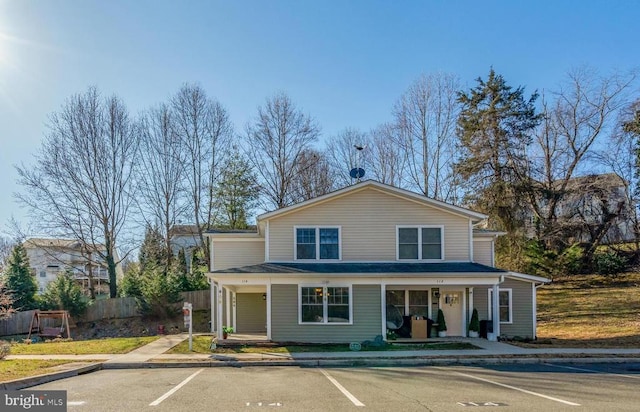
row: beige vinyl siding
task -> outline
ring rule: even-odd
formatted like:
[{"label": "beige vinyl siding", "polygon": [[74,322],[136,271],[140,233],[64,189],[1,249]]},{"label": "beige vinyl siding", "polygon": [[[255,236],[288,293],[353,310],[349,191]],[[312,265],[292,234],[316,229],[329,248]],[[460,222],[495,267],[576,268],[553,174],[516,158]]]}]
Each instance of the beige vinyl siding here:
[{"label": "beige vinyl siding", "polygon": [[298,285],[292,284],[275,284],[271,286],[272,306],[272,340],[278,342],[297,342],[336,343],[359,342],[366,340],[373,340],[376,336],[381,334],[381,297],[379,285],[352,285],[353,325],[347,325],[299,325],[298,320]]},{"label": "beige vinyl siding", "polygon": [[[525,337],[533,337],[534,333],[533,329],[532,286],[531,282],[505,278],[504,282],[498,286],[502,289],[512,289],[512,312],[513,322],[510,324],[500,323],[500,334],[510,337],[516,336]],[[474,307],[478,310],[480,320],[485,320],[489,318],[488,313],[488,287],[474,287],[473,293]]]},{"label": "beige vinyl siding", "polygon": [[264,239],[256,240],[250,240],[241,241],[233,240],[235,241],[215,240],[213,243],[213,270],[221,270],[259,264],[264,262]]},{"label": "beige vinyl siding", "polygon": [[262,299],[262,293],[238,293],[236,296],[236,320],[237,322],[236,333],[266,333],[266,324],[267,320],[266,315],[266,301]]},{"label": "beige vinyl siding", "polygon": [[342,261],[396,261],[396,225],[444,225],[445,261],[469,261],[469,222],[467,218],[456,215],[380,191],[374,188],[367,188],[360,191],[319,204],[269,221],[270,261],[294,261],[294,226],[340,226],[342,239]]},{"label": "beige vinyl siding", "polygon": [[492,241],[481,241],[473,240],[473,248],[474,262],[489,266],[493,266],[492,257]]}]

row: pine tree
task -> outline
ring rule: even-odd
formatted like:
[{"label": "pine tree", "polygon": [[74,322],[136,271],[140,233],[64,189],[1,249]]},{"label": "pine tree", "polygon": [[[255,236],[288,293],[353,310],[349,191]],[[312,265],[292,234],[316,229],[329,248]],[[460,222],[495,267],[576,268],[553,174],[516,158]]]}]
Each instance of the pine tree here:
[{"label": "pine tree", "polygon": [[22,244],[18,244],[13,249],[3,276],[4,278],[6,290],[10,293],[13,300],[13,306],[16,310],[23,311],[34,309],[37,307],[36,296],[38,289],[37,282],[31,272],[29,260],[25,249]]},{"label": "pine tree", "polygon": [[517,215],[522,208],[518,207],[517,189],[521,178],[527,170],[525,150],[532,140],[531,134],[542,118],[536,113],[534,103],[539,94],[533,93],[527,101],[524,96],[524,87],[519,87],[514,90],[506,82],[503,77],[491,69],[486,82],[481,78],[477,79],[477,86],[468,93],[461,91],[458,96],[458,102],[463,106],[458,121],[458,134],[462,151],[461,157],[455,169],[467,183],[468,197],[475,207],[490,215],[491,224],[502,230],[513,231],[523,219]]},{"label": "pine tree", "polygon": [[155,268],[161,268],[163,272],[167,273],[169,264],[169,258],[166,251],[163,237],[159,230],[155,227],[148,225],[145,233],[145,237],[141,246],[139,255],[140,271],[143,272]]},{"label": "pine tree", "polygon": [[216,196],[220,204],[224,216],[221,223],[226,226],[232,229],[243,229],[247,228],[247,216],[249,211],[255,206],[259,191],[257,184],[257,176],[246,159],[234,148],[232,153],[224,164],[222,168],[221,178],[216,188]]}]

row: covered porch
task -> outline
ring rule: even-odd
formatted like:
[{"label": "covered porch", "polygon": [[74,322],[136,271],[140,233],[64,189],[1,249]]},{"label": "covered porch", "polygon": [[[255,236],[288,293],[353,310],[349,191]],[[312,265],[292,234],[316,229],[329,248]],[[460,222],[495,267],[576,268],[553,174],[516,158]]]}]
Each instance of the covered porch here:
[{"label": "covered porch", "polygon": [[[232,327],[234,331],[227,339],[237,339],[239,335],[260,335],[269,340],[283,341],[318,342],[338,341],[342,338],[345,342],[372,339],[379,334],[386,340],[388,330],[396,330],[400,339],[418,341],[437,337],[431,332],[429,320],[436,321],[438,310],[442,309],[446,320],[448,336],[468,337],[468,326],[474,306],[474,292],[482,290],[482,306],[486,307],[487,290],[491,290],[491,333],[486,336],[491,341],[500,336],[498,287],[504,280],[504,272],[476,264],[404,264],[382,263],[360,264],[343,263],[328,265],[306,264],[265,264],[211,273],[212,332],[219,332],[220,338],[224,327]],[[336,284],[343,292],[342,303],[348,305],[343,322],[335,324],[331,315],[327,315],[324,323],[311,323],[302,317],[302,291],[319,290],[318,302],[327,301],[323,294],[331,291]],[[274,309],[278,315],[272,319]],[[308,285],[318,285],[312,289]]]}]

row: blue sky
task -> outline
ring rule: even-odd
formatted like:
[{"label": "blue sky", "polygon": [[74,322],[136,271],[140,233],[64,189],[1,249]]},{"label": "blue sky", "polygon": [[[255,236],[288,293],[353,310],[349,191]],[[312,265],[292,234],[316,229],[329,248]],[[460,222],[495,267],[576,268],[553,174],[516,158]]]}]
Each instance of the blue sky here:
[{"label": "blue sky", "polygon": [[26,222],[25,213],[10,194],[18,190],[13,164],[31,163],[45,133],[48,114],[58,110],[66,98],[95,84],[104,94],[119,94],[134,114],[166,99],[185,82],[198,82],[227,108],[239,134],[266,97],[283,90],[322,126],[324,138],[349,127],[367,130],[390,119],[393,103],[419,74],[440,71],[456,73],[467,86],[472,86],[475,78],[486,75],[492,65],[513,86],[524,85],[527,92],[555,88],[570,68],[587,64],[604,72],[616,68],[625,70],[640,66],[637,41],[640,37],[640,1],[345,1],[244,1],[0,0],[0,234],[11,216]]}]

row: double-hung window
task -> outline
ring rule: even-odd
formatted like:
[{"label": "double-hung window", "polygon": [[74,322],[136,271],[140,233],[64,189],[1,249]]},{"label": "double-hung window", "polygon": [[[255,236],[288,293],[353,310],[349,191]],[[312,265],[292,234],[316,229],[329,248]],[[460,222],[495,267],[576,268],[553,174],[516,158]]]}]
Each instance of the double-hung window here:
[{"label": "double-hung window", "polygon": [[400,260],[408,259],[415,260],[441,260],[444,258],[443,243],[443,226],[419,226],[415,227],[397,227],[397,258]]},{"label": "double-hung window", "polygon": [[[504,323],[508,324],[512,323],[512,289],[505,289],[499,288],[499,311],[500,323]],[[488,288],[488,319],[492,321],[493,313],[493,290]]]},{"label": "double-hung window", "polygon": [[341,258],[340,249],[340,227],[295,227],[295,260],[338,260]]},{"label": "double-hung window", "polygon": [[345,323],[351,323],[351,287],[347,286],[301,286],[299,291],[300,295],[300,300],[299,315],[300,323],[334,324]]}]

